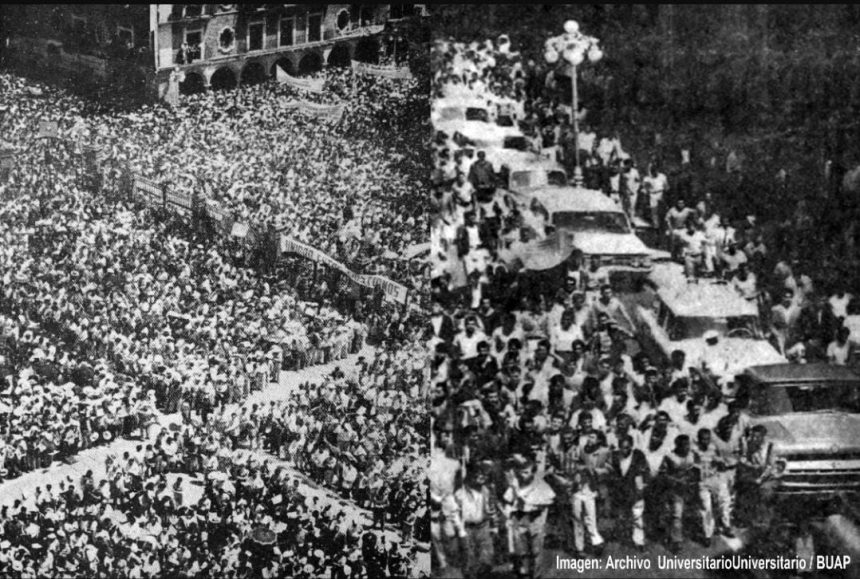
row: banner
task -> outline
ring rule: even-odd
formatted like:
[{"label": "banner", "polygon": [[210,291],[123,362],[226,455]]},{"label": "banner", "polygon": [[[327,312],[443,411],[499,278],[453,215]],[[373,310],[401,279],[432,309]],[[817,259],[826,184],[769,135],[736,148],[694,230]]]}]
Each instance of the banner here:
[{"label": "banner", "polygon": [[166,203],[171,206],[170,208],[186,213],[191,213],[193,209],[193,203],[192,196],[189,192],[182,190],[168,190],[165,195]]},{"label": "banner", "polygon": [[352,60],[352,68],[354,72],[382,77],[390,79],[398,79],[411,80],[413,77],[409,67],[403,67],[375,65]]},{"label": "banner", "polygon": [[356,284],[371,288],[381,288],[387,300],[406,304],[408,289],[404,286],[379,275],[367,275],[355,274],[345,266],[320,250],[282,235],[280,241],[281,252],[295,254],[315,262],[325,265],[342,273]]},{"label": "banner", "polygon": [[302,113],[324,119],[332,120],[336,122],[340,120],[342,116],[344,108],[344,105],[330,105],[318,104],[305,101],[301,101],[298,108]]},{"label": "banner", "polygon": [[206,201],[206,211],[210,218],[218,222],[224,222],[227,216],[226,214],[216,202],[210,199]]},{"label": "banner", "polygon": [[314,93],[323,93],[323,79],[304,79],[291,76],[284,71],[280,66],[276,65],[276,79],[281,84],[285,84],[293,88],[304,90]]},{"label": "banner", "polygon": [[247,224],[236,222],[232,225],[231,235],[235,237],[244,238],[248,235],[249,228]]},{"label": "banner", "polygon": [[365,275],[363,285],[368,287],[381,288],[383,291],[385,299],[399,303],[405,304],[408,292],[407,288],[382,276],[376,275],[371,276]]},{"label": "banner", "polygon": [[58,135],[58,123],[55,121],[39,121],[39,129],[38,138],[56,138]]},{"label": "banner", "polygon": [[164,202],[164,194],[161,188],[158,184],[151,180],[139,175],[134,175],[133,195],[144,201],[147,205],[158,206],[163,206]]}]

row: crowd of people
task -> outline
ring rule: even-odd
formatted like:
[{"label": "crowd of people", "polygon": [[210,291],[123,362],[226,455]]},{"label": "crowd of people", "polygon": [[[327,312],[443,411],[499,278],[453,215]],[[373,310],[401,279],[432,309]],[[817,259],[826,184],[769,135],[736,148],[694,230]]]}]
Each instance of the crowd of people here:
[{"label": "crowd of people", "polygon": [[17,500],[2,507],[0,569],[20,577],[70,575],[140,577],[184,576],[257,577],[373,577],[410,575],[410,567],[418,546],[413,541],[393,541],[390,534],[374,528],[334,501],[322,500],[319,494],[304,492],[300,480],[284,468],[253,452],[234,449],[230,434],[214,424],[187,423],[177,430],[164,428],[134,450],[107,457],[104,477],[97,476],[90,470],[77,480],[70,478],[38,486],[31,500]]},{"label": "crowd of people", "polygon": [[[310,93],[272,82],[242,87],[235,91],[184,96],[176,109],[145,107],[138,112],[99,116],[90,124],[85,115],[81,132],[108,155],[104,164],[151,178],[173,191],[216,203],[235,220],[265,231],[268,227],[326,253],[358,273],[383,275],[421,289],[421,274],[402,256],[408,247],[426,241],[427,220],[424,202],[415,200],[415,191],[426,189],[426,160],[420,148],[409,145],[422,136],[418,119],[425,119],[426,98],[421,95],[418,81],[393,81],[369,78],[333,68],[318,76],[324,83],[324,94]],[[326,121],[304,114],[292,105],[297,101],[344,105],[343,117],[338,121]],[[59,120],[71,130],[82,113],[72,109]]]},{"label": "crowd of people", "polygon": [[[420,514],[425,504],[428,442],[427,434],[428,418],[424,408],[410,403],[424,395],[426,384],[422,347],[417,339],[412,345],[385,352],[371,360],[360,359],[355,371],[336,370],[321,383],[303,383],[284,399],[263,403],[247,403],[232,410],[221,409],[210,418],[219,423],[234,448],[263,450],[290,462],[316,482],[376,514],[380,525],[390,521],[407,537],[419,536],[425,541],[427,516]],[[187,408],[182,414],[188,422],[198,422],[201,418],[199,413]]]},{"label": "crowd of people", "polygon": [[[710,546],[719,536],[732,541],[739,527],[768,523],[767,501],[782,472],[771,454],[772,440],[763,425],[751,426],[744,397],[730,397],[710,370],[676,350],[669,359],[651,359],[637,339],[639,325],[616,292],[615,277],[602,265],[573,254],[553,279],[506,262],[503,250],[535,231],[544,238],[552,232],[544,214],[510,202],[505,183],[480,146],[461,147],[451,135],[437,133],[431,242],[433,310],[425,333],[434,353],[431,382],[432,419],[431,494],[434,568],[458,567],[468,577],[479,577],[507,562],[518,576],[540,576],[545,569],[544,539],[551,535],[557,548],[578,557],[601,554],[608,539],[644,551],[649,543],[662,543],[678,554],[690,537]],[[531,139],[532,163],[561,162],[571,183],[582,173],[583,185],[613,198],[685,271],[672,279],[685,283],[725,283],[757,306],[772,347],[790,361],[851,364],[854,346],[850,329],[858,311],[845,283],[773,242],[771,224],[706,192],[695,198],[684,179],[670,183],[651,153],[645,176],[639,173],[632,155],[623,151],[618,133],[610,128],[600,140],[588,127],[587,110],[579,110],[581,135],[571,138],[571,108],[558,105],[552,78],[538,78],[504,37],[482,43],[438,42],[434,48],[434,97],[484,103],[491,113],[485,122],[516,127]],[[688,150],[680,163],[690,171]],[[675,264],[660,265],[669,272]]]},{"label": "crowd of people", "polygon": [[[410,539],[422,535],[427,434],[420,428],[424,416],[408,400],[425,392],[420,371],[421,303],[391,304],[378,292],[362,291],[336,271],[327,271],[291,254],[260,268],[260,249],[181,214],[150,207],[128,193],[128,182],[138,173],[173,191],[185,188],[204,202],[217,202],[234,220],[272,229],[321,250],[356,273],[384,275],[420,292],[425,285],[422,262],[403,255],[426,238],[426,212],[422,210],[423,166],[418,148],[407,144],[421,130],[407,129],[417,87],[358,78],[353,89],[348,71],[327,71],[327,90],[347,102],[339,124],[307,119],[284,104],[300,97],[275,83],[185,98],[173,109],[158,104],[130,113],[111,112],[52,87],[34,88],[21,78],[3,73],[0,125],[15,162],[0,183],[0,313],[2,321],[0,408],[0,478],[13,478],[121,437],[149,440],[160,413],[180,412],[187,430],[182,437],[161,435],[161,472],[151,472],[152,448],[144,450],[145,466],[135,461],[109,471],[102,488],[122,481],[135,487],[135,498],[155,496],[139,475],[158,476],[157,488],[169,472],[210,474],[202,460],[213,455],[192,441],[208,437],[226,451],[249,445],[290,459],[355,504],[368,507]],[[139,509],[124,497],[112,499],[80,488],[48,503],[49,516],[17,510],[8,516],[3,538],[15,544],[2,566],[26,573],[76,572],[129,576],[172,574],[245,576],[251,564],[254,574],[318,576],[328,568],[346,576],[411,575],[415,549],[390,550],[373,535],[335,539],[339,519],[321,508],[303,509],[300,497],[275,506],[266,502],[281,483],[257,468],[252,476],[271,483],[272,492],[216,501],[221,530],[189,524],[210,502],[165,512],[154,500]],[[365,371],[349,382],[335,378],[301,391],[259,413],[249,407],[235,413],[227,409],[280,378],[280,372],[337,361],[360,352],[367,356]],[[275,518],[302,519],[281,537],[308,537],[274,555],[247,557],[243,548],[254,513],[265,506]],[[162,550],[105,527],[98,515],[108,504],[176,532]],[[93,171],[81,154],[86,145],[102,149],[100,182],[81,178]],[[39,120],[58,121],[57,136],[38,139]],[[368,482],[365,493],[344,483],[354,472]],[[64,529],[44,524],[56,514],[78,525]],[[19,531],[37,519],[43,531],[34,536]],[[210,542],[220,532],[225,542]]]}]

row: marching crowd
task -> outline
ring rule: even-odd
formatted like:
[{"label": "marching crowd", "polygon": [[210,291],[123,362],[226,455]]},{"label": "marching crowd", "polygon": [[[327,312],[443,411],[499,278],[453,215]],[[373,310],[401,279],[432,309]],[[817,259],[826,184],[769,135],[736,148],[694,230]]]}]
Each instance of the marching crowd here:
[{"label": "marching crowd", "polygon": [[[258,449],[280,452],[333,488],[360,501],[409,537],[421,535],[426,434],[421,429],[422,416],[406,400],[425,391],[412,360],[419,349],[420,308],[393,306],[291,257],[262,273],[253,266],[253,248],[188,223],[187,217],[141,206],[120,192],[130,169],[221,202],[240,220],[272,224],[331,255],[356,272],[385,275],[419,291],[423,285],[422,264],[401,254],[426,236],[426,215],[414,192],[423,188],[416,149],[388,134],[374,134],[365,116],[386,113],[372,108],[393,101],[380,96],[392,87],[362,79],[338,129],[279,109],[290,94],[283,87],[267,85],[185,99],[178,108],[150,107],[134,113],[111,113],[50,87],[36,97],[23,79],[3,74],[0,125],[16,159],[0,184],[0,313],[2,321],[0,407],[0,478],[12,478],[120,437],[150,438],[160,413],[180,412],[187,428],[214,438],[216,446],[230,450],[255,438]],[[18,510],[9,514],[4,540],[14,544],[0,568],[42,574],[73,573],[139,576],[164,574],[246,576],[250,564],[255,574],[319,576],[327,567],[348,577],[408,573],[416,551],[380,545],[375,535],[334,538],[340,519],[319,508],[302,508],[301,497],[285,498],[278,509],[266,502],[281,483],[257,468],[251,476],[271,482],[272,492],[243,497],[241,509],[221,499],[166,512],[153,500],[142,508],[81,489],[53,497],[42,514]],[[248,409],[232,416],[226,409],[279,377],[280,371],[331,362],[362,351],[365,342],[393,353],[379,355],[375,347],[363,373],[350,383],[332,378],[256,415]],[[280,537],[306,538],[263,560],[240,547],[255,513],[264,508],[280,520],[301,514],[300,527],[277,531]],[[140,525],[174,527],[175,537],[159,551],[144,541],[123,539],[99,517],[108,503],[147,519]],[[103,487],[121,480],[135,488],[135,498],[153,498],[167,471],[149,473],[153,450],[146,449],[144,459],[109,471]],[[163,461],[193,476],[211,453],[193,442],[198,437],[189,433],[181,439],[164,435]],[[106,149],[103,187],[94,193],[80,177],[86,169],[79,156],[81,141]],[[59,120],[59,139],[36,139],[37,119]],[[366,494],[343,483],[354,471],[368,481]],[[217,513],[219,529],[189,521]],[[207,549],[230,554],[224,561],[207,556]],[[346,82],[348,75],[332,71],[332,83]],[[48,523],[65,519],[75,528]],[[36,523],[42,531],[21,532]],[[144,484],[143,475],[161,477]],[[220,532],[225,542],[211,544]]]},{"label": "marching crowd", "polygon": [[[526,229],[545,235],[546,217],[507,202],[499,174],[480,147],[461,147],[448,135],[437,135],[431,234],[433,311],[425,332],[435,354],[431,372],[433,431],[431,494],[434,568],[459,567],[467,577],[481,577],[498,565],[510,561],[517,576],[541,576],[545,538],[551,535],[557,548],[578,557],[601,554],[608,539],[643,551],[648,542],[663,542],[677,554],[688,536],[708,545],[719,535],[730,540],[740,525],[767,524],[766,502],[781,474],[766,427],[751,427],[744,399],[728,397],[709,371],[677,349],[668,361],[650,359],[635,340],[637,325],[614,289],[609,272],[598,263],[574,258],[565,263],[559,282],[518,270],[502,258],[504,249],[525,238]],[[583,122],[579,144],[584,186],[603,191],[645,227],[654,228],[674,259],[684,264],[687,279],[709,284],[720,278],[757,306],[773,347],[790,361],[849,364],[854,346],[851,328],[858,312],[846,283],[811,273],[822,269],[798,258],[799,239],[787,250],[772,244],[769,225],[706,193],[696,198],[686,182],[670,183],[654,161],[642,177],[612,130],[599,140]],[[557,159],[575,176],[569,109],[552,105],[552,90],[503,38],[483,43],[438,42],[433,52],[435,98],[481,99],[492,112],[489,122],[505,117],[530,138],[534,164]],[[741,213],[740,219],[722,219],[723,212]],[[687,153],[681,163],[689,170]]]}]

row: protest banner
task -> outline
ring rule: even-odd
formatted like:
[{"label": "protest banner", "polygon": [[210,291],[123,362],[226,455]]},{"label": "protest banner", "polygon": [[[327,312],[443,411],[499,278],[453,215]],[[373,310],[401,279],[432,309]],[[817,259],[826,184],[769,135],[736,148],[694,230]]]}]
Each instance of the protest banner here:
[{"label": "protest banner", "polygon": [[306,79],[294,77],[285,72],[281,67],[276,65],[276,78],[279,83],[301,90],[305,90],[314,93],[323,93],[323,79]]},{"label": "protest banner", "polygon": [[249,229],[248,225],[243,223],[235,222],[232,227],[231,232],[231,236],[242,238],[245,238],[248,234]]},{"label": "protest banner", "polygon": [[39,129],[38,138],[56,138],[58,135],[58,121],[39,121]]},{"label": "protest banner", "polygon": [[408,67],[404,67],[377,65],[352,60],[352,68],[355,73],[366,74],[391,79],[398,79],[409,80],[413,78],[411,71]]},{"label": "protest banner", "polygon": [[325,265],[342,273],[355,283],[362,286],[372,288],[381,288],[386,299],[402,304],[406,303],[408,291],[406,287],[379,275],[363,275],[354,273],[341,263],[315,248],[282,235],[280,239],[280,245],[281,253],[289,253],[301,256],[314,262]]},{"label": "protest banner", "polygon": [[344,106],[340,104],[336,105],[331,105],[319,104],[303,101],[299,103],[299,109],[302,113],[324,119],[332,120],[336,122],[339,121],[343,113]]},{"label": "protest banner", "polygon": [[165,198],[168,208],[184,213],[190,214],[193,209],[193,201],[191,193],[185,190],[175,190],[171,189],[166,192]]},{"label": "protest banner", "polygon": [[164,203],[164,193],[160,186],[155,182],[140,175],[134,175],[133,196],[138,198],[148,205],[155,206],[159,206],[163,207]]}]

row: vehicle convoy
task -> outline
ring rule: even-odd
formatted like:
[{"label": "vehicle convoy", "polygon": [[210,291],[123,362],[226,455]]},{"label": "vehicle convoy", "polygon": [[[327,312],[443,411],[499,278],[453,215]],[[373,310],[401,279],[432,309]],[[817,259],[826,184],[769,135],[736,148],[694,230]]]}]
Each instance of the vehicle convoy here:
[{"label": "vehicle convoy", "polygon": [[[524,134],[515,126],[503,126],[496,123],[495,114],[485,101],[477,98],[466,96],[442,99],[434,103],[431,113],[431,122],[436,133],[444,133],[446,137],[455,140],[460,147],[472,146],[489,149],[518,148],[523,151],[527,145]],[[506,138],[515,139],[506,145]]]},{"label": "vehicle convoy", "polygon": [[612,274],[624,273],[644,276],[651,270],[653,252],[634,233],[627,215],[620,206],[601,192],[576,186],[555,185],[557,172],[543,168],[543,175],[528,174],[522,169],[509,169],[509,183],[516,186],[509,193],[521,211],[544,216],[545,222],[557,232],[568,237],[571,250],[580,253],[585,266],[595,263]]},{"label": "vehicle convoy", "polygon": [[805,364],[752,365],[736,377],[739,402],[747,403],[752,425],[765,425],[778,477],[777,494],[791,496],[799,495],[824,496],[845,493],[855,499],[860,488],[860,375],[848,367],[823,363]]},{"label": "vehicle convoy", "polygon": [[747,301],[728,284],[703,280],[688,284],[682,275],[650,292],[652,296],[652,305],[636,305],[634,318],[637,324],[637,338],[645,351],[654,363],[670,361],[673,350],[684,351],[687,366],[701,370],[705,367],[709,374],[720,379],[724,390],[729,393],[735,375],[754,365],[788,362],[765,337],[761,329],[758,309],[755,303]]}]

